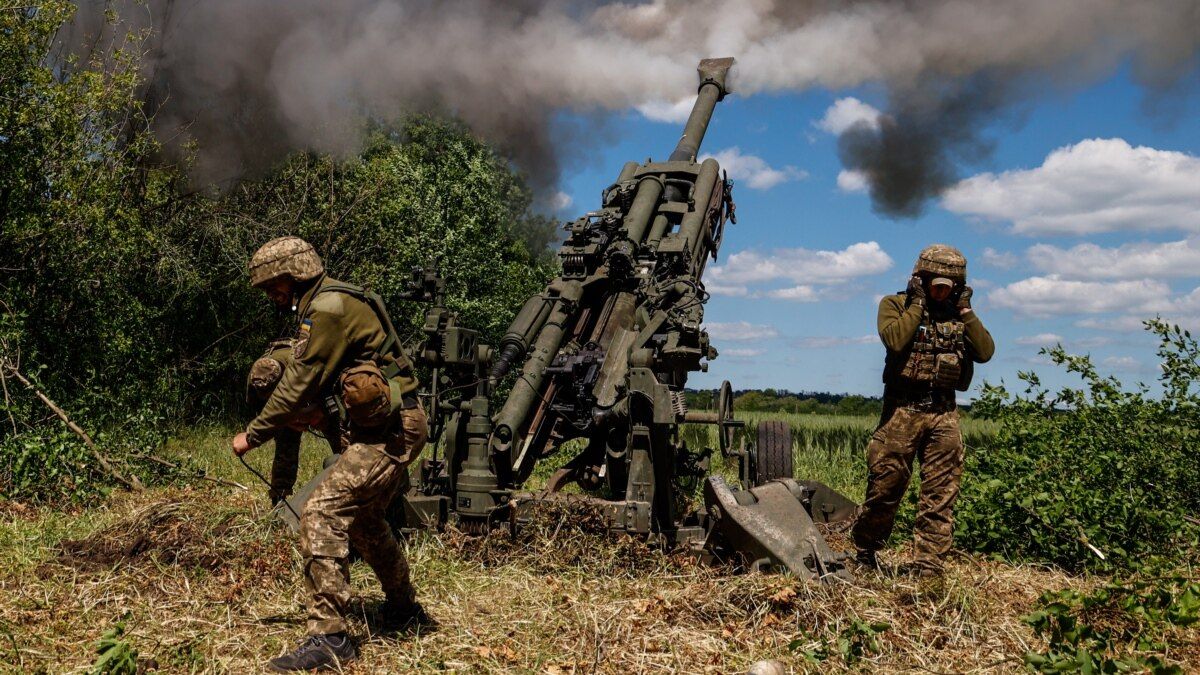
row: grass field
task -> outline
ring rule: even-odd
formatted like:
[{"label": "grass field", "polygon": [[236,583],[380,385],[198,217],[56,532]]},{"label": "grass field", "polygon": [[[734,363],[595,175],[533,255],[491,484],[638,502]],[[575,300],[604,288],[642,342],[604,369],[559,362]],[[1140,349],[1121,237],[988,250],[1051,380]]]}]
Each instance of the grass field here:
[{"label": "grass field", "polygon": [[[1097,582],[1034,566],[1015,566],[968,555],[956,555],[943,582],[921,583],[904,576],[865,574],[852,584],[811,585],[785,576],[741,575],[652,549],[631,538],[611,538],[566,522],[545,522],[514,540],[499,532],[479,541],[456,534],[420,535],[405,543],[421,598],[442,624],[437,631],[419,635],[387,635],[376,631],[374,617],[381,594],[364,564],[351,566],[355,591],[353,631],[362,638],[362,658],[351,672],[519,672],[523,673],[742,672],[757,659],[780,659],[792,672],[974,672],[1019,670],[1023,653],[1037,642],[1019,619],[1045,590],[1091,587]],[[226,429],[196,430],[172,442],[165,453],[188,460],[212,476],[242,483],[248,490],[201,481],[137,493],[115,493],[101,504],[66,512],[8,503],[0,513],[0,666],[6,672],[88,672],[100,634],[123,621],[125,642],[139,653],[139,663],[167,672],[260,672],[262,662],[292,646],[304,633],[300,563],[293,536],[265,514],[265,490],[228,453]],[[862,493],[862,450],[876,420],[793,416],[797,476],[824,480],[857,498]],[[301,476],[315,473],[326,451],[317,440],[306,439]],[[967,441],[986,442],[987,425],[967,424]],[[265,473],[270,464],[270,449],[253,452],[250,462]],[[902,544],[883,556],[889,569],[908,557]],[[688,443],[703,443],[708,429],[688,429]]]}]

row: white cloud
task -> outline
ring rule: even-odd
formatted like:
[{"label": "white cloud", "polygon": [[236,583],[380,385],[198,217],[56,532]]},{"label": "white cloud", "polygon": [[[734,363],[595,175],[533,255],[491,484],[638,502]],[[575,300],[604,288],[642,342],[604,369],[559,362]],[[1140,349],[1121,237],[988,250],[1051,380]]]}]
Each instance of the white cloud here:
[{"label": "white cloud", "polygon": [[1200,313],[1200,287],[1197,287],[1189,293],[1174,300],[1170,311],[1182,313]]},{"label": "white cloud", "polygon": [[717,340],[740,341],[747,341],[773,338],[779,335],[778,330],[772,326],[768,325],[753,324],[744,321],[722,323],[718,322],[706,324],[706,328],[712,338]]},{"label": "white cloud", "polygon": [[765,296],[775,299],[797,302],[818,302],[820,294],[812,285],[799,285],[793,287],[778,289],[774,289],[766,292]]},{"label": "white cloud", "polygon": [[[1155,317],[1155,313],[1139,313],[1107,318],[1091,318],[1079,320],[1074,324],[1078,327],[1124,333],[1141,333],[1145,331],[1144,321]],[[1165,314],[1160,317],[1166,323],[1179,326],[1185,329],[1193,331],[1200,331],[1200,314]]]},{"label": "white cloud", "polygon": [[1106,336],[1093,336],[1089,337],[1070,340],[1070,344],[1072,348],[1083,349],[1090,349],[1109,345],[1113,343],[1113,339]]},{"label": "white cloud", "polygon": [[822,349],[853,345],[877,344],[880,340],[878,336],[872,335],[865,335],[863,336],[816,336],[799,338],[794,341],[795,345],[801,348],[810,349]]},{"label": "white cloud", "polygon": [[718,281],[709,280],[704,282],[705,288],[710,294],[718,296],[737,297],[747,297],[751,295],[748,287],[744,285],[730,284],[723,284]]},{"label": "white cloud", "polygon": [[[1090,243],[1084,243],[1065,249],[1045,244],[1040,244],[1030,247],[1026,254],[1032,265],[1043,272],[1051,272],[1067,278],[1084,279],[1120,279],[1190,277],[1200,276],[1200,237],[1162,243],[1128,243],[1115,248],[1106,248]],[[1196,189],[1200,191],[1200,183]]]},{"label": "white cloud", "polygon": [[1015,254],[1011,252],[1001,252],[988,246],[982,253],[982,260],[983,264],[993,268],[1004,269],[1011,269],[1017,265],[1019,261],[1019,257]]},{"label": "white cloud", "polygon": [[1171,289],[1164,283],[1151,280],[1104,282],[1092,282],[1064,280],[1054,275],[1044,277],[1031,277],[989,292],[988,299],[997,306],[1010,309],[1019,314],[1033,316],[1068,315],[1126,311],[1138,309],[1151,312],[1164,308]]},{"label": "white cloud", "polygon": [[1043,333],[1035,335],[1019,337],[1015,339],[1015,343],[1019,345],[1032,346],[1051,346],[1055,344],[1064,342],[1064,338],[1060,335],[1053,333]]},{"label": "white cloud", "polygon": [[813,123],[819,128],[831,134],[840,135],[855,124],[864,123],[873,128],[878,128],[881,112],[874,107],[854,97],[845,97],[837,100],[827,109],[822,119]]},{"label": "white cloud", "polygon": [[731,255],[724,265],[714,266],[708,270],[709,286],[744,287],[749,284],[785,280],[799,285],[840,283],[858,277],[876,274],[889,270],[895,262],[875,241],[854,243],[839,251],[816,250],[801,248],[775,249],[767,253],[751,250],[740,251]]},{"label": "white cloud", "polygon": [[803,180],[808,174],[794,166],[789,165],[781,168],[773,168],[763,159],[755,155],[743,154],[739,148],[735,146],[710,155],[703,155],[702,158],[712,157],[717,160],[733,179],[745,182],[749,188],[757,190],[767,190],[785,182]]},{"label": "white cloud", "polygon": [[693,95],[674,102],[660,101],[653,101],[636,106],[636,110],[646,118],[656,122],[677,123],[684,123],[688,119],[697,97]]},{"label": "white cloud", "polygon": [[720,356],[736,358],[749,358],[761,356],[765,353],[765,350],[748,348],[737,348],[733,349],[727,349],[719,352]]},{"label": "white cloud", "polygon": [[837,186],[841,191],[849,193],[865,193],[868,189],[868,180],[866,175],[862,172],[850,170],[841,170],[837,177]]},{"label": "white cloud", "polygon": [[1161,231],[1165,230],[1200,231],[1200,158],[1183,153],[1130,145],[1121,139],[1092,139],[1058,149],[1048,155],[1041,168],[981,174],[958,183],[946,192],[941,203],[952,212],[997,221],[1011,221],[1015,233],[1028,235],[1057,234],[1079,235],[1118,231]]},{"label": "white cloud", "polygon": [[1121,332],[1139,332],[1144,330],[1143,321],[1151,317],[1139,314],[1130,314],[1125,316],[1081,319],[1075,322],[1076,327]]},{"label": "white cloud", "polygon": [[1104,358],[1101,362],[1101,366],[1110,370],[1127,371],[1139,371],[1143,370],[1142,364],[1135,358],[1131,356],[1111,356]]}]

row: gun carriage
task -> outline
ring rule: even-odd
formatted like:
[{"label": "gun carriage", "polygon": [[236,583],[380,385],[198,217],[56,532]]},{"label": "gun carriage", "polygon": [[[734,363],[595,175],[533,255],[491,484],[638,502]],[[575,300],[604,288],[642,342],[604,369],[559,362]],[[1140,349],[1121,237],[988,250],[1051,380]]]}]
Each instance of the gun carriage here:
[{"label": "gun carriage", "polygon": [[[847,575],[840,559],[829,551],[813,522],[848,518],[855,505],[823,484],[792,480],[792,438],[786,423],[762,422],[757,429],[757,443],[734,445],[735,430],[743,426],[733,415],[731,386],[722,384],[714,410],[689,412],[683,392],[689,372],[704,371],[718,354],[702,324],[707,294],[701,278],[708,262],[716,259],[728,223],[736,223],[731,183],[715,159],[698,160],[699,149],[717,103],[725,97],[732,59],[704,59],[700,64],[698,97],[679,141],[667,161],[628,162],[602,195],[601,208],[572,221],[559,252],[562,273],[522,306],[498,346],[487,346],[444,305],[442,280],[433,270],[415,270],[408,298],[428,302],[423,341],[412,349],[413,360],[428,367],[432,376],[425,392],[435,450],[414,471],[414,484],[403,500],[404,527],[439,526],[452,519],[462,529],[480,534],[497,525],[520,522],[523,508],[573,483],[598,500],[611,530],[652,537],[669,546],[692,546],[712,556],[739,555],[754,568],[785,568],[805,576]],[[706,475],[711,448],[689,448],[679,431],[683,424],[717,425],[720,452],[738,462],[740,486],[734,489],[720,476],[707,477],[704,487],[705,508],[692,508],[688,498]],[[537,464],[569,443],[578,450],[537,495],[522,490]],[[499,402],[492,397],[498,384],[511,381],[511,389]],[[302,502],[309,490],[302,490],[294,500]]]}]

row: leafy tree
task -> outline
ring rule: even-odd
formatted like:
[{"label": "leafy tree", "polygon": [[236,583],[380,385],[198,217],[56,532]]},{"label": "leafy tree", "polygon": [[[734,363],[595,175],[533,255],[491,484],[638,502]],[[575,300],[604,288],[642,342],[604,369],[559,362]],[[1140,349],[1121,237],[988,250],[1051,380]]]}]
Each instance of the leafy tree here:
[{"label": "leafy tree", "polygon": [[523,299],[543,285],[553,270],[543,248],[531,252],[527,245],[549,222],[531,212],[529,191],[504,160],[457,123],[429,118],[408,119],[370,131],[362,154],[343,160],[300,153],[260,179],[237,184],[221,195],[189,188],[184,168],[164,164],[139,95],[140,34],[112,29],[127,41],[91,60],[78,60],[55,41],[75,8],[63,0],[40,0],[0,13],[0,235],[0,383],[4,401],[0,427],[0,493],[24,497],[57,498],[86,495],[103,484],[93,458],[33,393],[13,378],[18,372],[96,436],[96,444],[118,459],[149,450],[179,424],[237,413],[246,366],[285,325],[246,281],[245,262],[258,245],[280,234],[298,234],[314,242],[335,276],[370,286],[384,295],[398,323],[413,332],[424,308],[397,301],[412,265],[438,264],[449,280],[449,304],[493,340],[506,326]]}]

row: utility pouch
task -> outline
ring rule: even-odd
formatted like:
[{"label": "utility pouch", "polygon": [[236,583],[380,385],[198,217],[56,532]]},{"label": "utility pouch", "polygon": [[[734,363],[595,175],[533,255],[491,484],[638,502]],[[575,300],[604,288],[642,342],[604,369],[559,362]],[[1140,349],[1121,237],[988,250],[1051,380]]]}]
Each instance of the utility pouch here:
[{"label": "utility pouch", "polygon": [[933,381],[935,365],[935,356],[931,353],[914,349],[910,354],[900,374],[902,379],[911,383],[929,383]]},{"label": "utility pouch", "polygon": [[936,355],[933,366],[932,381],[935,388],[953,388],[957,386],[962,369],[960,357],[955,353],[941,353]]},{"label": "utility pouch", "polygon": [[342,405],[350,422],[360,427],[376,427],[386,423],[393,408],[393,401],[398,399],[392,383],[375,363],[364,363],[345,370],[339,378],[338,384]]}]

